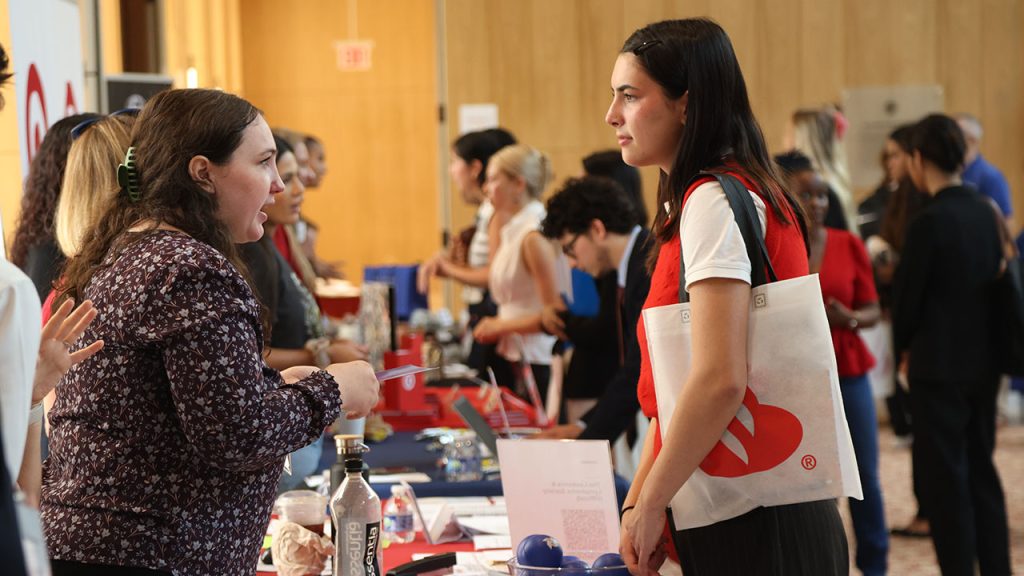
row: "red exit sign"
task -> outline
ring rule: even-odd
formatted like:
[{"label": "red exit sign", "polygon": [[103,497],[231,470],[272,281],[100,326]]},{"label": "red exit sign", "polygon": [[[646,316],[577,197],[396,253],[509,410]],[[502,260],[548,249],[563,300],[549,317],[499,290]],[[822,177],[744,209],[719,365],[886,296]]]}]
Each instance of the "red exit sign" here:
[{"label": "red exit sign", "polygon": [[342,71],[362,71],[369,70],[372,66],[372,54],[373,42],[365,40],[347,40],[335,42],[338,69]]}]

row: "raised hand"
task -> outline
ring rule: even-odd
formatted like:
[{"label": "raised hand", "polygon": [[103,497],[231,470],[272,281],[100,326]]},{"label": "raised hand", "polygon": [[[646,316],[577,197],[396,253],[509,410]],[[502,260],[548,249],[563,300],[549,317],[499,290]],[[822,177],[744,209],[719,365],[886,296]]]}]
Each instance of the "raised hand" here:
[{"label": "raised hand", "polygon": [[74,352],[70,351],[89,325],[98,315],[91,301],[87,300],[77,307],[72,299],[68,299],[54,312],[42,329],[40,345],[33,388],[32,400],[34,404],[40,402],[56,385],[71,367],[89,358],[103,348],[104,344],[103,340],[97,340]]}]

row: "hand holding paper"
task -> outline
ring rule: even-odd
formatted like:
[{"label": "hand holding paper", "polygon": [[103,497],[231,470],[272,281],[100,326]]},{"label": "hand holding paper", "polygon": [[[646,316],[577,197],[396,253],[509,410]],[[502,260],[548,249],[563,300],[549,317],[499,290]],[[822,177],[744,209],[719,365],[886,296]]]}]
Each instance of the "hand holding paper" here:
[{"label": "hand holding paper", "polygon": [[341,364],[331,364],[326,369],[336,380],[342,401],[342,409],[346,414],[347,419],[354,419],[366,416],[378,402],[380,386],[370,364],[364,361],[357,361]]}]

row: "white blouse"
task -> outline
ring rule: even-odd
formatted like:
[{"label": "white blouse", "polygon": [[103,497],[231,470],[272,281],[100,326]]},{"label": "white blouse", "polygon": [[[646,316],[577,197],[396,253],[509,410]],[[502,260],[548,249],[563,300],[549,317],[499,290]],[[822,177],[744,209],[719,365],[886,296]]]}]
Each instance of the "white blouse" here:
[{"label": "white blouse", "polygon": [[[542,202],[535,200],[529,203],[501,228],[501,243],[491,264],[489,281],[491,294],[498,307],[498,318],[505,319],[521,317],[541,312],[544,305],[533,278],[527,267],[522,254],[523,242],[529,233],[538,230],[546,212]],[[531,364],[550,365],[555,337],[541,332],[529,334],[511,334],[499,339],[497,350],[500,355],[510,361],[524,360]],[[556,263],[555,283],[559,292],[565,292],[571,284],[567,284],[569,271],[566,259],[559,253]]]}]

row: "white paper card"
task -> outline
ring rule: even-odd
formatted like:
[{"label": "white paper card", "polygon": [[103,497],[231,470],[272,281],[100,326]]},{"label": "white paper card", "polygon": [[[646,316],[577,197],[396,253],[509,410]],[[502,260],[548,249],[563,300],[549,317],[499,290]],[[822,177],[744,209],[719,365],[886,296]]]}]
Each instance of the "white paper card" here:
[{"label": "white paper card", "polygon": [[501,572],[508,573],[507,562],[512,556],[513,552],[509,549],[497,549],[473,552],[456,552],[457,567],[467,567],[478,566],[484,568],[489,572],[495,570]]},{"label": "white paper card", "polygon": [[609,442],[601,440],[498,440],[498,449],[501,465],[503,490],[508,509],[512,548],[516,547],[523,538],[532,534],[547,534],[556,538],[566,552],[589,562],[601,554],[618,550],[619,527]]},{"label": "white paper card", "polygon": [[511,545],[511,541],[510,536],[506,534],[502,535],[485,535],[481,534],[473,537],[474,550],[481,551],[481,550],[504,549],[509,549]]},{"label": "white paper card", "polygon": [[423,483],[430,482],[431,478],[424,473],[418,472],[411,472],[407,473],[372,475],[370,475],[370,484],[377,484],[400,483],[404,482],[411,483]]},{"label": "white paper card", "polygon": [[507,516],[507,508],[503,497],[460,497],[447,499],[448,504],[452,509],[455,515],[459,517],[474,516],[486,516],[490,515]]},{"label": "white paper card", "polygon": [[[509,525],[507,517],[501,516],[490,515],[488,516],[477,516],[457,517],[458,523],[466,530],[473,534],[509,535]],[[502,547],[508,548],[507,545]]]}]

